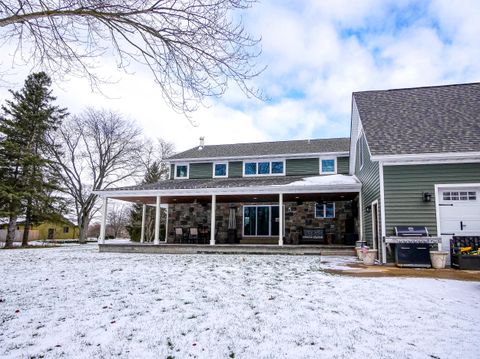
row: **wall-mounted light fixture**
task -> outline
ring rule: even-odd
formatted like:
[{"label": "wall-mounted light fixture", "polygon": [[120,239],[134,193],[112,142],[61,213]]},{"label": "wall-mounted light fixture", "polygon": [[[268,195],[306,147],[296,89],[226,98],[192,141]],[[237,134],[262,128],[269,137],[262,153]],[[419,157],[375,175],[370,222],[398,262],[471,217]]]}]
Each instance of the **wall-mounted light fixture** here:
[{"label": "wall-mounted light fixture", "polygon": [[423,192],[422,195],[423,202],[431,202],[432,198],[432,193],[428,192]]},{"label": "wall-mounted light fixture", "polygon": [[370,213],[371,211],[371,206],[369,206],[365,207],[365,209],[366,213]]}]

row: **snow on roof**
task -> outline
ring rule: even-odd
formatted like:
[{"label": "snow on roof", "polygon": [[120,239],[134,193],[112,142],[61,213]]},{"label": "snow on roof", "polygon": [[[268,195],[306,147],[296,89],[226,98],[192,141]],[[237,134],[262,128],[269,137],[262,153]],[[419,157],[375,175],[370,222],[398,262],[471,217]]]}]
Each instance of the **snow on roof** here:
[{"label": "snow on roof", "polygon": [[333,175],[328,175],[309,177],[302,178],[301,180],[292,182],[287,184],[278,185],[276,186],[288,187],[292,186],[296,187],[301,186],[323,186],[346,185],[354,185],[360,183],[356,177],[352,176],[339,174]]}]

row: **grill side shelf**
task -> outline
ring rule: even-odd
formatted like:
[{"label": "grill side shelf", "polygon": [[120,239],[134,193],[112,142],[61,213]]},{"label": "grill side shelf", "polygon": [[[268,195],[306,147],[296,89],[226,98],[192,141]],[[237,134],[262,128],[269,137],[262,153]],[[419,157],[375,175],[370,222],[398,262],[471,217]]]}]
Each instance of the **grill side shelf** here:
[{"label": "grill side shelf", "polygon": [[441,237],[406,237],[393,236],[391,237],[385,237],[385,243],[419,243],[430,244],[441,243]]}]

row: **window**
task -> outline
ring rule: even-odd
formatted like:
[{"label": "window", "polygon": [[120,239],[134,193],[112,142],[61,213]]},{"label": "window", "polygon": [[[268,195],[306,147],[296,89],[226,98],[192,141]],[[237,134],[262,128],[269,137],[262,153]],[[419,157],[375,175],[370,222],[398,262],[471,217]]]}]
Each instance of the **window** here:
[{"label": "window", "polygon": [[244,162],[244,176],[255,176],[276,175],[284,175],[285,164],[284,159],[280,161],[258,161]]},{"label": "window", "polygon": [[69,233],[69,227],[63,227],[63,233],[65,234]]},{"label": "window", "polygon": [[251,206],[243,206],[243,236],[278,236],[279,232],[279,207],[271,205],[255,205]]},{"label": "window", "polygon": [[335,218],[335,203],[333,202],[328,202],[326,203],[316,203],[315,206],[315,218]]},{"label": "window", "polygon": [[214,178],[219,177],[228,177],[228,163],[214,163],[213,170],[213,176]]},{"label": "window", "polygon": [[476,192],[474,191],[451,191],[447,192],[443,192],[443,200],[446,201],[467,201],[471,200],[475,201],[477,199]]},{"label": "window", "polygon": [[363,135],[360,135],[357,145],[359,156],[359,162],[360,168],[361,170],[364,164],[364,152],[363,139]]},{"label": "window", "polygon": [[334,158],[330,158],[326,159],[320,159],[320,173],[323,174],[332,174],[336,173],[336,159]]},{"label": "window", "polygon": [[188,178],[189,171],[189,167],[188,164],[176,164],[175,167],[175,178]]}]

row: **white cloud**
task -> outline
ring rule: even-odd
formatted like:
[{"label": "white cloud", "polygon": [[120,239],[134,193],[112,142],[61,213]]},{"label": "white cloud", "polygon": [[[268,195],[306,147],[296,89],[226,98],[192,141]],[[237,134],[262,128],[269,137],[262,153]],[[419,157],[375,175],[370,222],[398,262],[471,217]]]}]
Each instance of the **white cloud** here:
[{"label": "white cloud", "polygon": [[[391,1],[375,0],[352,1],[346,0],[324,1],[310,0],[286,1],[262,1],[246,12],[246,24],[249,31],[262,37],[263,54],[259,59],[259,65],[266,64],[269,68],[254,81],[273,101],[261,103],[257,100],[247,100],[237,88],[231,87],[223,99],[211,99],[209,108],[202,108],[191,117],[199,125],[195,128],[182,116],[175,113],[164,103],[160,91],[149,73],[136,67],[134,75],[118,74],[114,62],[103,60],[99,72],[120,79],[117,84],[103,87],[111,99],[92,93],[87,81],[75,79],[61,85],[64,90],[55,89],[59,103],[68,106],[72,112],[78,112],[85,106],[111,108],[137,120],[150,137],[161,137],[174,142],[180,151],[198,144],[198,137],[205,136],[207,144],[332,136],[349,136],[351,95],[352,91],[475,81],[480,81],[480,2],[473,0],[416,2],[412,0]],[[1,69],[11,72],[8,51],[3,51],[0,57]],[[16,69],[19,89],[26,74],[26,67]],[[0,99],[9,97],[5,89],[0,89]]]}]

